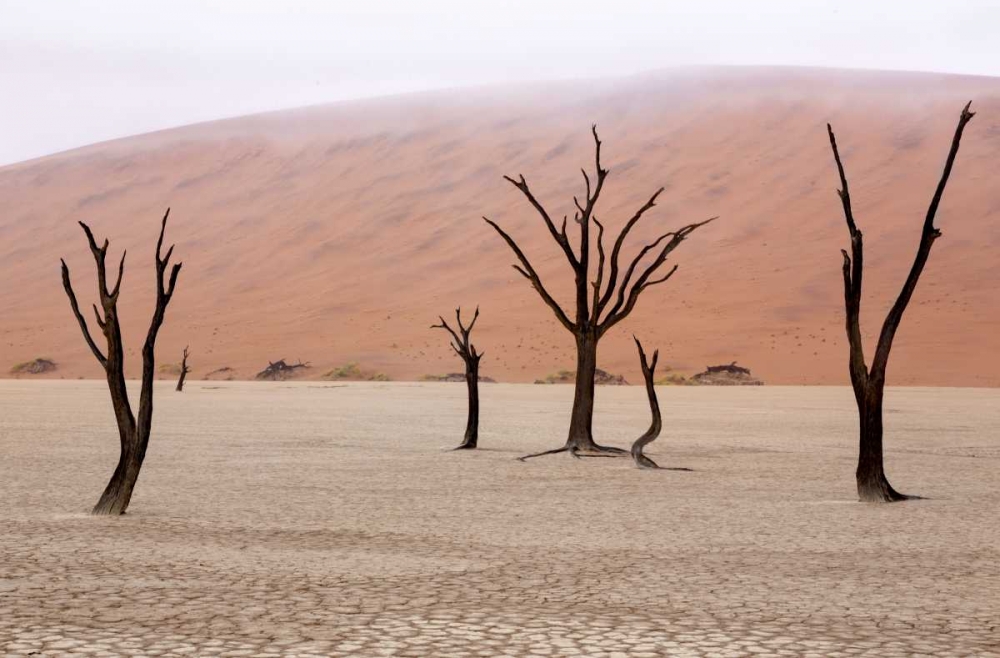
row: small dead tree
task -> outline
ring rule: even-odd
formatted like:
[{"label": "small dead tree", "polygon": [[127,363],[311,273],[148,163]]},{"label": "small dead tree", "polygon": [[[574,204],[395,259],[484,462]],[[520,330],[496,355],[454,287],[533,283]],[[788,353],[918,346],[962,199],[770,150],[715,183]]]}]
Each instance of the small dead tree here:
[{"label": "small dead tree", "polygon": [[[601,143],[595,125],[592,129],[595,146],[596,179],[592,182],[586,171],[582,170],[585,186],[585,199],[582,203],[574,196],[575,207],[574,221],[579,227],[579,247],[576,251],[567,232],[568,218],[564,216],[560,229],[531,191],[523,175],[515,179],[505,176],[506,180],[522,193],[543,220],[551,236],[563,252],[573,272],[575,283],[575,312],[567,313],[545,288],[537,272],[514,239],[492,220],[483,218],[501,237],[515,254],[520,264],[512,267],[529,281],[542,300],[551,308],[560,324],[574,336],[577,354],[577,362],[574,399],[567,441],[561,448],[526,456],[521,459],[562,452],[625,453],[624,450],[599,445],[594,441],[592,429],[598,342],[607,332],[631,313],[643,291],[670,279],[677,269],[676,265],[661,276],[656,276],[670,254],[693,232],[716,218],[687,225],[675,231],[666,232],[642,248],[628,265],[620,281],[622,247],[629,233],[647,211],[651,209],[664,188],[660,188],[627,221],[616,239],[609,258],[606,257],[603,240],[604,226],[593,213],[609,172],[601,163]],[[590,281],[591,243],[591,223],[597,227],[597,263],[595,279]],[[645,257],[651,253],[652,257],[641,267]]]},{"label": "small dead tree", "polygon": [[191,372],[191,368],[187,364],[187,360],[189,356],[189,350],[187,346],[183,349],[183,354],[179,379],[176,386],[176,392],[182,392],[186,377]]},{"label": "small dead tree", "polygon": [[124,370],[124,346],[119,323],[117,304],[124,270],[125,256],[123,252],[114,286],[109,292],[107,285],[106,257],[109,245],[108,239],[99,248],[91,230],[86,223],[79,222],[84,231],[96,264],[99,296],[102,308],[93,305],[96,321],[105,336],[107,348],[103,354],[91,336],[86,321],[81,313],[70,280],[69,268],[61,259],[63,286],[87,344],[105,371],[120,437],[120,457],[115,471],[92,512],[96,515],[120,515],[126,512],[147,450],[153,413],[154,353],[157,334],[163,322],[166,309],[174,293],[175,285],[182,263],[172,265],[168,278],[166,272],[174,247],[170,247],[161,259],[161,251],[169,210],[163,216],[155,254],[156,297],[153,315],[142,350],[143,367],[138,416],[133,415],[127,391]]},{"label": "small dead tree", "polygon": [[479,372],[479,361],[485,352],[477,352],[475,347],[470,341],[470,335],[479,315],[479,309],[477,305],[474,316],[468,327],[463,326],[460,308],[456,309],[457,332],[450,327],[443,317],[439,316],[440,324],[432,325],[431,328],[441,328],[446,330],[451,334],[452,340],[450,344],[452,348],[462,359],[465,364],[465,376],[468,392],[468,415],[467,424],[463,441],[455,450],[476,449],[478,441],[479,409],[479,396],[478,392]]},{"label": "small dead tree", "polygon": [[862,290],[863,260],[862,233],[855,223],[847,180],[832,127],[828,124],[828,133],[841,184],[838,190],[851,240],[851,254],[842,249],[846,315],[846,329],[850,348],[849,371],[859,412],[860,428],[859,456],[856,477],[859,499],[864,502],[888,502],[904,500],[909,497],[895,491],[886,478],[883,465],[883,401],[886,367],[893,340],[903,314],[911,298],[935,240],[942,234],[934,225],[934,220],[957,155],[964,129],[974,115],[970,110],[971,102],[962,110],[941,177],[925,217],[915,260],[899,294],[884,321],[870,368],[865,361],[859,318]]},{"label": "small dead tree", "polygon": [[638,468],[656,469],[660,468],[655,462],[643,454],[644,448],[658,437],[662,428],[662,419],[654,385],[654,374],[658,359],[658,350],[654,350],[651,362],[647,362],[647,358],[642,346],[638,339],[634,337],[640,359],[640,363],[651,410],[652,419],[650,428],[632,444],[631,454]]},{"label": "small dead tree", "polygon": [[283,381],[296,375],[297,369],[304,369],[312,367],[309,362],[302,362],[300,358],[299,363],[291,364],[286,363],[283,358],[275,362],[269,362],[268,367],[256,374],[255,379],[260,380],[279,381]]}]

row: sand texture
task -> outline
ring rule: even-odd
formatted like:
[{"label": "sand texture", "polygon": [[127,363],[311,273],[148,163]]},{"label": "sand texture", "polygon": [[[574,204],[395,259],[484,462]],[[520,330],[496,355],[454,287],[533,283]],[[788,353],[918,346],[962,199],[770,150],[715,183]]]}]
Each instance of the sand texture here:
[{"label": "sand texture", "polygon": [[[666,430],[646,452],[663,466],[688,466],[693,472],[639,471],[624,459],[575,460],[564,455],[520,463],[516,455],[558,445],[564,436],[572,390],[569,386],[484,385],[480,451],[449,453],[464,428],[464,387],[454,384],[191,383],[182,395],[160,387],[150,450],[128,516],[115,519],[87,517],[116,460],[117,440],[103,383],[5,381],[0,386],[0,648],[4,655],[155,656],[586,656],[594,658],[672,656],[1000,656],[1000,527],[995,520],[1000,498],[1000,392],[984,389],[890,389],[886,407],[888,475],[897,488],[929,499],[889,505],[860,505],[854,498],[855,414],[850,389],[833,387],[663,388],[660,392]],[[647,428],[648,408],[640,387],[600,389],[595,427],[600,441],[625,446]]]},{"label": "sand texture", "polygon": [[575,365],[571,339],[512,266],[514,257],[480,217],[490,215],[520,241],[552,293],[567,306],[572,302],[570,270],[536,214],[501,175],[523,173],[554,218],[573,213],[572,195],[584,194],[580,167],[594,168],[590,124],[599,123],[610,176],[596,213],[612,236],[661,184],[667,188],[623,252],[628,257],[666,230],[718,214],[722,219],[694,234],[672,257],[681,268],[669,284],[646,291],[630,318],[613,329],[601,344],[599,368],[640,381],[631,333],[660,348],[664,363],[686,376],[735,359],[767,383],[847,384],[840,249],[849,245],[825,125],[833,122],[847,167],[856,216],[865,236],[866,272],[862,324],[870,344],[912,264],[923,217],[940,173],[961,108],[970,98],[979,114],[970,124],[937,220],[944,236],[938,241],[896,339],[890,384],[1000,386],[998,251],[1000,238],[1000,79],[924,74],[782,69],[723,68],[670,71],[627,79],[439,92],[332,105],[208,123],[105,143],[0,169],[0,375],[34,358],[51,358],[60,367],[48,377],[101,377],[97,365],[83,346],[59,282],[59,257],[68,259],[84,309],[94,297],[93,264],[76,220],[88,220],[98,235],[112,238],[111,263],[125,247],[130,255],[120,304],[133,378],[141,372],[138,353],[153,305],[152,256],[159,219],[167,205],[174,207],[168,235],[185,266],[158,345],[161,363],[178,362],[184,345],[191,345],[192,380],[225,366],[224,378],[249,379],[275,359],[310,361],[309,379],[352,362],[367,371],[410,380],[456,371],[456,361],[442,335],[427,328],[458,305],[483,307],[475,342],[487,352],[481,373],[505,381],[530,382]]}]

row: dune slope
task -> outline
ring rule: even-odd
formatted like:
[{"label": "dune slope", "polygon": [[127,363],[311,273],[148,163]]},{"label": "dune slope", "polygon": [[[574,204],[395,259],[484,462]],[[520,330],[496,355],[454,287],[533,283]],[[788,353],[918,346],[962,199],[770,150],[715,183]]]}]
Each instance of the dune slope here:
[{"label": "dune slope", "polygon": [[674,253],[680,269],[670,283],[647,290],[633,314],[602,342],[600,368],[640,380],[631,333],[661,350],[661,360],[683,374],[737,359],[767,383],[847,383],[839,249],[848,245],[824,124],[834,123],[852,186],[856,215],[866,237],[865,331],[871,342],[909,267],[961,106],[971,98],[978,113],[969,129],[937,220],[942,232],[897,338],[889,373],[892,384],[999,386],[997,256],[1000,239],[1000,79],[903,73],[735,68],[671,71],[625,79],[440,92],[323,106],[202,124],[108,142],[0,169],[0,373],[38,356],[58,362],[55,377],[99,377],[101,373],[78,333],[60,284],[59,257],[68,259],[82,304],[94,300],[93,266],[76,219],[113,240],[109,261],[129,249],[121,306],[133,376],[152,305],[152,255],[159,218],[168,205],[173,208],[168,234],[185,266],[157,348],[161,364],[179,360],[183,346],[191,345],[194,379],[224,366],[246,379],[277,358],[309,360],[311,378],[350,362],[401,380],[461,369],[441,333],[428,326],[458,305],[482,307],[475,343],[487,351],[482,373],[502,380],[529,381],[574,365],[573,342],[526,283],[511,268],[513,257],[480,216],[495,218],[519,240],[556,296],[570,303],[569,270],[536,214],[501,175],[523,173],[553,215],[572,214],[572,194],[583,194],[580,166],[594,167],[590,123],[599,124],[610,174],[597,214],[614,233],[659,185],[667,190],[633,235],[626,256],[665,229],[720,214]]}]

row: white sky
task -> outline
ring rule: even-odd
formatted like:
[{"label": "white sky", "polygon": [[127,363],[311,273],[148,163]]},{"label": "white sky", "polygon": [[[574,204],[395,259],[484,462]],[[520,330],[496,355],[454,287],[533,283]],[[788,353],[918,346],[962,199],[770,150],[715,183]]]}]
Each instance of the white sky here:
[{"label": "white sky", "polygon": [[333,0],[0,0],[0,165],[107,139],[215,118],[359,97],[485,83],[630,74],[661,68],[694,64],[797,65],[938,71],[1000,76],[1000,0]]}]

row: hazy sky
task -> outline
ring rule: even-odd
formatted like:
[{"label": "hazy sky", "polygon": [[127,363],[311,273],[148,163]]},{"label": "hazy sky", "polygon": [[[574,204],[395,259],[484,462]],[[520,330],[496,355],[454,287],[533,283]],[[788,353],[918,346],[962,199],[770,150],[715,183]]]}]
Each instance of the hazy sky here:
[{"label": "hazy sky", "polygon": [[358,97],[484,83],[629,74],[666,67],[697,64],[774,64],[919,70],[1000,75],[1000,1],[989,0],[577,0],[156,0],[0,0],[0,165],[106,139],[209,119]]}]

